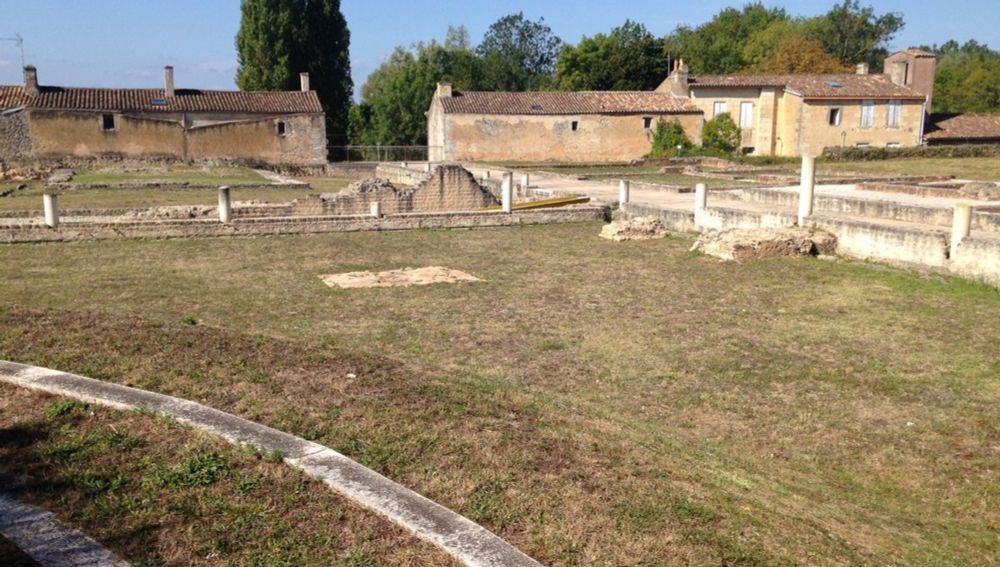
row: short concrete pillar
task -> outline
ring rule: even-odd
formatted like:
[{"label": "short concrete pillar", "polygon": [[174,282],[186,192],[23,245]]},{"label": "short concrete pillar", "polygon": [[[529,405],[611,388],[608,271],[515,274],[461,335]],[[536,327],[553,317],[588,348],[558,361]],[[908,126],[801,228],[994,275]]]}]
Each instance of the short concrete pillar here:
[{"label": "short concrete pillar", "polygon": [[220,221],[223,223],[227,223],[231,222],[232,214],[232,209],[231,192],[229,186],[220,186],[218,192],[218,209]]},{"label": "short concrete pillar", "polygon": [[406,161],[402,161],[401,163],[401,167],[403,168],[407,168],[408,167],[408,163]]},{"label": "short concrete pillar", "polygon": [[43,196],[44,220],[46,225],[52,228],[58,227],[59,223],[58,194],[45,193]]},{"label": "short concrete pillar", "polygon": [[812,215],[813,211],[815,182],[816,176],[815,163],[816,159],[814,156],[802,155],[802,162],[799,199],[798,214],[798,224],[803,227],[805,219]]},{"label": "short concrete pillar", "polygon": [[380,203],[379,201],[375,201],[370,203],[370,213],[372,217],[379,218],[382,216]]},{"label": "short concrete pillar", "polygon": [[424,164],[424,171],[429,173],[431,170],[432,166],[430,162],[428,162]]},{"label": "short concrete pillar", "polygon": [[530,180],[528,173],[523,173],[521,177],[521,189],[524,196],[528,195],[529,184]]},{"label": "short concrete pillar", "polygon": [[626,180],[620,180],[619,185],[619,204],[625,204],[630,202],[630,181]]},{"label": "short concrete pillar", "polygon": [[698,183],[695,187],[694,221],[696,227],[701,226],[702,222],[702,218],[707,207],[707,186],[703,183]]},{"label": "short concrete pillar", "polygon": [[502,211],[506,213],[512,213],[513,197],[513,174],[508,172],[503,174],[502,189],[501,191],[502,195]]},{"label": "short concrete pillar", "polygon": [[484,176],[484,178],[488,180],[489,179],[491,178],[491,174],[490,170],[486,170]]},{"label": "short concrete pillar", "polygon": [[952,228],[950,248],[950,258],[954,259],[957,254],[958,248],[961,242],[971,234],[971,222],[973,209],[971,205],[964,203],[959,203],[954,205],[953,227]]}]

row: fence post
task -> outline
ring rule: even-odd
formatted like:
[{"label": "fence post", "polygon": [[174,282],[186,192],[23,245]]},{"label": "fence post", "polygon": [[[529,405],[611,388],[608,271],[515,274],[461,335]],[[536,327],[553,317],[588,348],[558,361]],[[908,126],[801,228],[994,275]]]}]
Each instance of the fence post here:
[{"label": "fence post", "polygon": [[972,206],[965,203],[956,203],[954,207],[953,223],[951,236],[950,251],[950,258],[954,259],[957,254],[959,246],[963,240],[969,236],[971,232],[971,228]]},{"label": "fence post", "polygon": [[814,193],[816,175],[815,174],[815,156],[803,155],[802,162],[798,214],[798,225],[803,226],[806,218],[812,215],[813,211]]},{"label": "fence post", "polygon": [[220,221],[223,223],[228,223],[231,221],[232,213],[232,208],[230,188],[229,186],[220,186],[218,192],[218,210]]},{"label": "fence post", "polygon": [[53,193],[43,193],[43,204],[45,224],[51,228],[57,228],[59,223],[58,195]]},{"label": "fence post", "polygon": [[703,183],[698,183],[695,187],[695,196],[694,219],[695,227],[700,227],[703,223],[703,218],[707,205],[707,186]]},{"label": "fence post", "polygon": [[503,174],[502,189],[502,211],[505,213],[511,213],[512,209],[513,195],[512,196],[513,184],[513,174],[509,172]]}]

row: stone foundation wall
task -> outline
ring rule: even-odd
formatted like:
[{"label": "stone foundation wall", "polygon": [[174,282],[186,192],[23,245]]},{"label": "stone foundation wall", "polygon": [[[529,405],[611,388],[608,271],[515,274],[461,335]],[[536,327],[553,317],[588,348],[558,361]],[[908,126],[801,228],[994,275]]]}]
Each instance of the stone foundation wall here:
[{"label": "stone foundation wall", "polygon": [[488,190],[482,187],[468,171],[458,165],[443,165],[437,167],[430,176],[414,188],[398,188],[390,182],[382,179],[356,184],[344,192],[331,196],[318,195],[295,201],[293,209],[297,215],[336,215],[369,214],[372,203],[379,201],[383,214],[429,212],[468,211],[500,204],[498,199]]},{"label": "stone foundation wall", "polygon": [[63,242],[94,240],[151,239],[305,234],[339,232],[400,230],[438,228],[475,228],[519,225],[606,221],[609,216],[609,208],[600,206],[578,206],[569,208],[520,211],[512,213],[482,212],[422,213],[391,215],[378,219],[368,216],[256,218],[250,219],[237,219],[228,224],[206,219],[101,223],[67,222],[54,229],[38,224],[0,227],[0,243]]},{"label": "stone foundation wall", "polygon": [[11,162],[28,158],[32,155],[32,142],[27,113],[22,111],[0,116],[0,162]]}]

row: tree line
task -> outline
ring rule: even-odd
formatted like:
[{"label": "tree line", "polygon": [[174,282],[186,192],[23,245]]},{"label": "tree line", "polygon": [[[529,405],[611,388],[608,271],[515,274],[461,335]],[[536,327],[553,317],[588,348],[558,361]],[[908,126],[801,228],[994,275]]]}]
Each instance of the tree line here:
[{"label": "tree line", "polygon": [[[901,13],[880,13],[856,0],[842,0],[819,17],[796,17],[781,8],[770,8],[757,1],[738,8],[725,8],[700,26],[682,26],[659,38],[637,22],[626,20],[622,25],[571,44],[560,39],[542,18],[534,22],[518,12],[494,21],[478,45],[473,45],[464,26],[450,27],[444,38],[397,48],[362,84],[360,102],[353,103],[348,56],[349,33],[336,0],[243,0],[243,18],[237,41],[240,65],[236,80],[242,89],[295,89],[298,70],[309,70],[328,117],[328,135],[332,144],[426,145],[426,113],[438,82],[449,81],[457,91],[597,90],[653,90],[669,74],[673,60],[680,58],[697,74],[765,73],[770,74],[852,72],[856,63],[868,63],[874,72],[880,71],[891,41],[905,25]],[[952,40],[940,46],[924,46],[939,56],[934,112],[1000,112],[1000,53],[973,41],[961,45]]]}]

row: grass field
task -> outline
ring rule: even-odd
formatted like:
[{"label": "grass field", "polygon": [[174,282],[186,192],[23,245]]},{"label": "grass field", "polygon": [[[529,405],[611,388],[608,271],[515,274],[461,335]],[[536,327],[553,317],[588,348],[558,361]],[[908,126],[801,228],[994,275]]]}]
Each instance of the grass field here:
[{"label": "grass field", "polygon": [[[325,486],[285,467],[277,456],[254,453],[195,432],[165,417],[109,410],[0,384],[0,481],[5,492],[24,502],[57,512],[62,521],[99,540],[134,565],[320,565],[373,565],[377,562],[414,565],[449,564],[445,555],[332,494]],[[10,566],[4,547],[0,544],[0,563]]]},{"label": "grass field", "polygon": [[[215,205],[218,201],[216,189],[130,188],[126,189],[86,189],[65,191],[60,194],[59,203],[61,209],[122,208],[145,207],[172,205]],[[283,186],[233,188],[231,194],[234,201],[260,200],[270,203],[288,202],[317,192],[334,192],[347,186],[351,180],[336,178],[316,178],[317,187]],[[6,197],[0,197],[0,210],[41,210],[44,183],[34,182],[27,188]],[[11,187],[0,183],[0,192]]]},{"label": "grass field", "polygon": [[251,169],[236,167],[208,167],[178,164],[152,166],[140,170],[128,171],[112,168],[103,168],[92,170],[84,170],[74,175],[72,181],[76,183],[96,184],[141,181],[162,181],[174,183],[221,185],[240,185],[269,183],[266,179]]},{"label": "grass field", "polygon": [[[1000,292],[977,284],[851,262],[789,259],[732,265],[689,253],[686,239],[615,244],[598,238],[599,223],[468,231],[421,231],[243,239],[105,242],[0,247],[0,282],[0,358],[43,365],[185,397],[325,443],[485,525],[547,565],[990,564],[1000,560],[1000,357]],[[360,290],[327,289],[319,274],[440,264],[479,276],[482,283]]]}]

